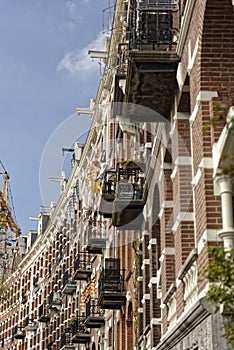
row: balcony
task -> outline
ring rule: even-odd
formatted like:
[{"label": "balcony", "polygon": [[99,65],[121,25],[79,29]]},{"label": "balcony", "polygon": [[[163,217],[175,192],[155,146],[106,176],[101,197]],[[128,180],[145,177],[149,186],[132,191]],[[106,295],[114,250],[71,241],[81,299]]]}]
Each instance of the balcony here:
[{"label": "balcony", "polygon": [[61,295],[60,292],[54,291],[52,291],[49,296],[49,309],[52,310],[56,311],[60,311],[62,303],[61,299]]},{"label": "balcony", "polygon": [[70,338],[70,334],[66,333],[63,333],[61,337],[60,344],[60,350],[75,350],[76,348],[76,346],[75,345],[71,343]]},{"label": "balcony", "polygon": [[62,294],[69,295],[73,294],[76,289],[76,281],[71,279],[69,274],[68,271],[66,271],[63,276],[63,283]]},{"label": "balcony", "polygon": [[91,263],[90,262],[90,258],[88,254],[80,252],[74,262],[74,274],[73,276],[74,280],[82,280],[87,281],[89,280],[92,273]]},{"label": "balcony", "polygon": [[27,319],[29,320],[27,321],[25,326],[24,329],[26,332],[35,332],[38,328],[36,321],[32,320]]},{"label": "balcony", "polygon": [[124,291],[124,281],[123,277],[120,273],[120,259],[108,258],[105,261],[105,269],[101,272],[100,277],[98,281],[98,303],[102,309],[120,309],[126,302],[126,294]]},{"label": "balcony", "polygon": [[98,254],[102,254],[102,250],[106,247],[106,233],[105,226],[103,230],[103,228],[97,229],[99,228],[95,228],[91,225],[89,225],[88,232],[88,237],[87,250],[89,253]]},{"label": "balcony", "polygon": [[127,164],[119,165],[118,170],[118,178],[116,186],[116,197],[114,203],[112,218],[112,224],[117,227],[121,229],[140,229],[142,224],[143,218],[143,208],[146,202],[147,194],[147,187],[145,179],[145,165],[142,163],[137,163],[133,161],[129,161],[125,163]]},{"label": "balcony", "polygon": [[128,53],[126,53],[126,46],[123,46],[124,53],[123,57],[128,56],[128,60],[125,102],[146,107],[144,113],[129,113],[128,115],[133,122],[156,122],[162,116],[168,119],[170,116],[171,108],[174,101],[174,97],[177,86],[176,81],[176,73],[179,60],[175,50],[179,34],[178,30],[179,26],[179,0],[170,1],[164,0],[153,1],[148,0],[134,2],[129,27],[130,27]]},{"label": "balcony", "polygon": [[47,310],[47,307],[43,304],[42,303],[39,307],[38,312],[38,321],[41,322],[48,322],[50,320],[50,316]]},{"label": "balcony", "polygon": [[113,202],[115,198],[116,175],[116,170],[112,170],[110,171],[105,171],[103,180],[101,198],[99,209],[99,214],[101,215],[105,218],[111,218],[112,216],[113,206]]},{"label": "balcony", "polygon": [[102,310],[98,304],[96,299],[93,299],[89,298],[86,304],[86,318],[84,322],[84,325],[88,328],[99,328],[105,325],[104,310]]},{"label": "balcony", "polygon": [[26,336],[26,332],[24,328],[22,327],[20,327],[16,326],[14,330],[14,334],[13,335],[15,339],[24,339]]},{"label": "balcony", "polygon": [[74,320],[70,327],[71,329],[71,340],[73,344],[86,344],[90,343],[91,337],[89,332],[86,328],[84,324],[84,317],[79,317],[75,320]]}]

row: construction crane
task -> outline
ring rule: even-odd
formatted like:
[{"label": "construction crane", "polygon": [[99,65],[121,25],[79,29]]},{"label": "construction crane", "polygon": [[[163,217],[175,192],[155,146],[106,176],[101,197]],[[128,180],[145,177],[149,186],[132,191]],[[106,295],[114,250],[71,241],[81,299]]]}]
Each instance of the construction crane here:
[{"label": "construction crane", "polygon": [[16,259],[19,255],[19,244],[18,239],[21,233],[20,230],[13,217],[11,211],[9,207],[9,176],[2,162],[0,160],[0,164],[3,170],[2,174],[3,176],[3,182],[2,189],[0,192],[0,281],[2,282],[6,280],[9,275],[13,272]]}]

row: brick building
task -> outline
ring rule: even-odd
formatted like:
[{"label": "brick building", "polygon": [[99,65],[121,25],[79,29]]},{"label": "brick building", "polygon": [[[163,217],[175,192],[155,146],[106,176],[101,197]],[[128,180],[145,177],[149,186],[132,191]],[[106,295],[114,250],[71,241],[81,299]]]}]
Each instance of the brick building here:
[{"label": "brick building", "polygon": [[[6,290],[1,299],[0,325],[1,339],[0,348],[24,350],[64,349],[119,350],[136,349],[179,350],[226,349],[226,343],[222,336],[222,315],[215,313],[205,298],[210,283],[199,277],[209,261],[208,246],[224,244],[227,249],[234,247],[233,202],[233,177],[222,175],[222,170],[232,164],[234,151],[233,124],[234,70],[233,50],[234,32],[234,14],[232,0],[156,0],[116,0],[110,36],[103,52],[94,52],[105,64],[96,97],[87,109],[78,108],[77,112],[91,115],[92,123],[85,145],[75,143],[71,172],[68,181],[62,185],[63,190],[58,203],[46,212],[41,212],[38,218],[38,230],[20,238],[24,244],[21,262],[6,283]],[[219,122],[220,112],[225,118]]]}]

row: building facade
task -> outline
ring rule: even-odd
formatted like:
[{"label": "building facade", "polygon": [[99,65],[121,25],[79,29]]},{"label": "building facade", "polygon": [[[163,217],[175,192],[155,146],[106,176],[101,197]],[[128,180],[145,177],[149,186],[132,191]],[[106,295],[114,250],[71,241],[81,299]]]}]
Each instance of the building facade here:
[{"label": "building facade", "polygon": [[232,165],[234,152],[233,122],[234,74],[234,14],[232,0],[116,0],[110,36],[103,52],[99,52],[104,69],[96,97],[87,109],[77,108],[78,113],[90,114],[92,123],[85,145],[75,143],[70,176],[62,185],[61,197],[56,205],[40,213],[38,220],[38,230],[20,238],[21,249],[21,262],[5,283],[5,291],[1,294],[0,313],[0,349],[13,350],[42,350],[46,349],[81,350],[128,350],[132,349],[147,350],[185,350],[226,349],[227,345],[222,335],[223,317],[206,302],[209,281],[201,277],[209,262],[208,246],[223,245],[227,249],[234,248],[233,176],[224,174],[224,170]]}]

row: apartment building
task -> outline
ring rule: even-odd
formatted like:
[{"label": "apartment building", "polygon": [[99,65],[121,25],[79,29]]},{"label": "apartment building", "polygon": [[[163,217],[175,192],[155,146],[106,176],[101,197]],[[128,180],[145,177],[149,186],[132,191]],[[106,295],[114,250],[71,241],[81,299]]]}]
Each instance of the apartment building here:
[{"label": "apartment building", "polygon": [[[107,40],[104,52],[99,52],[105,66],[96,97],[86,109],[78,108],[78,112],[89,114],[93,121],[85,145],[75,143],[71,172],[57,204],[46,211],[41,211],[38,220],[38,230],[21,237],[22,259],[12,275],[6,282],[6,290],[0,305],[1,349],[34,350],[55,349],[70,350],[97,349],[182,350],[226,349],[227,345],[222,335],[222,315],[215,312],[205,299],[210,282],[199,277],[209,262],[208,246],[224,244],[227,249],[234,247],[233,204],[233,177],[223,174],[222,170],[233,163],[234,139],[231,129],[233,125],[234,71],[233,48],[234,16],[232,0],[116,0],[110,38]],[[225,119],[215,125],[209,121],[220,119],[218,113],[224,114]]]}]

